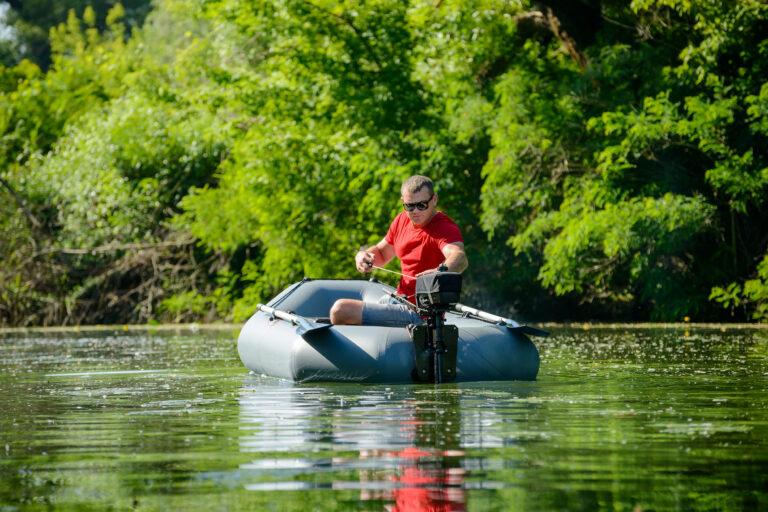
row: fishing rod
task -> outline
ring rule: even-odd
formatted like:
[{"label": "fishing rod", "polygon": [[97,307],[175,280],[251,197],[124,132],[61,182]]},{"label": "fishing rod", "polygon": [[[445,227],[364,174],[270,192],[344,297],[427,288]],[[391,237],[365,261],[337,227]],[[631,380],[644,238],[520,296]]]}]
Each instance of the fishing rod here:
[{"label": "fishing rod", "polygon": [[410,275],[391,270],[377,266],[373,265],[370,265],[371,268],[374,269],[386,272],[397,275],[402,277],[406,277],[411,279],[415,279],[415,277]]},{"label": "fishing rod", "polygon": [[[387,292],[387,295],[409,306],[418,311],[419,309],[416,305],[407,299],[413,297],[415,298],[415,294],[408,296],[400,296],[395,293]],[[412,279],[416,279],[416,277],[406,274],[394,271],[384,268],[373,265],[369,265],[373,269],[378,270],[386,272],[400,276]]]},{"label": "fishing rod", "polygon": [[[502,317],[458,303],[450,305],[448,310],[466,316],[470,316],[479,320],[494,324],[503,325],[512,330],[518,330],[530,335],[545,337],[549,335],[548,332],[529,326],[520,324],[512,319]],[[395,293],[387,291],[387,295],[401,303],[412,308],[418,312],[423,312],[426,308],[422,308],[407,299],[416,295],[412,295],[407,297],[398,295]],[[411,276],[376,266],[371,264],[371,268],[383,271],[406,277],[415,278]]]}]

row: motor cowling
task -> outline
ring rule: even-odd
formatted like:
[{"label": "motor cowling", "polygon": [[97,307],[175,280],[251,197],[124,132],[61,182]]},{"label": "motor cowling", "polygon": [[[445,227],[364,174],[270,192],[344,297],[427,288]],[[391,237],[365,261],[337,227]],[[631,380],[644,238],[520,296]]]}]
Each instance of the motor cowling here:
[{"label": "motor cowling", "polygon": [[443,310],[449,309],[450,305],[458,303],[460,299],[462,284],[462,274],[454,272],[434,272],[421,275],[416,278],[416,303],[418,307],[422,309]]}]

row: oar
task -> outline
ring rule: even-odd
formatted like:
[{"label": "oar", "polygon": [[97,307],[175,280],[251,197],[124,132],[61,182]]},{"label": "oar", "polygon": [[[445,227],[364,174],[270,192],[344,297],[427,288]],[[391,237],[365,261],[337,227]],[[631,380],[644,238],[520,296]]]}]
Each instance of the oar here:
[{"label": "oar", "polygon": [[549,336],[549,332],[529,326],[520,324],[513,320],[495,315],[467,306],[458,303],[452,306],[454,310],[461,313],[465,313],[484,321],[491,323],[504,325],[511,330],[534,336],[546,337]]},{"label": "oar", "polygon": [[321,331],[330,328],[333,324],[318,323],[301,316],[277,309],[261,304],[256,307],[261,311],[264,312],[274,317],[290,322],[296,326],[296,332],[303,338],[312,333]]}]

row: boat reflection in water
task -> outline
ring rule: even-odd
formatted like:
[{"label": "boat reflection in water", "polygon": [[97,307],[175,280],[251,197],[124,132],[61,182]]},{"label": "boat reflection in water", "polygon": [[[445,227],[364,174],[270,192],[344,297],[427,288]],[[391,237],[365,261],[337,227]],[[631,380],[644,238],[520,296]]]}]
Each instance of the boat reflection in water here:
[{"label": "boat reflection in water", "polygon": [[464,470],[462,464],[464,453],[459,449],[461,422],[458,390],[454,387],[410,386],[368,386],[336,384],[325,387],[300,385],[249,375],[240,393],[241,452],[253,454],[253,460],[239,467],[246,489],[252,491],[331,491],[350,499],[381,503],[382,509],[395,511],[416,510],[457,511],[465,510]]}]

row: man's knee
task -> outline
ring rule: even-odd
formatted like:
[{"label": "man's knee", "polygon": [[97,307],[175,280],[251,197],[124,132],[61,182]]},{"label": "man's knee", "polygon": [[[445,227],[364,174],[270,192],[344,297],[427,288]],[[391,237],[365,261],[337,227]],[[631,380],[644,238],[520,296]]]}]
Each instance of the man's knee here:
[{"label": "man's knee", "polygon": [[330,312],[331,324],[350,325],[359,325],[362,321],[362,303],[363,302],[351,299],[339,299],[332,305]]}]

